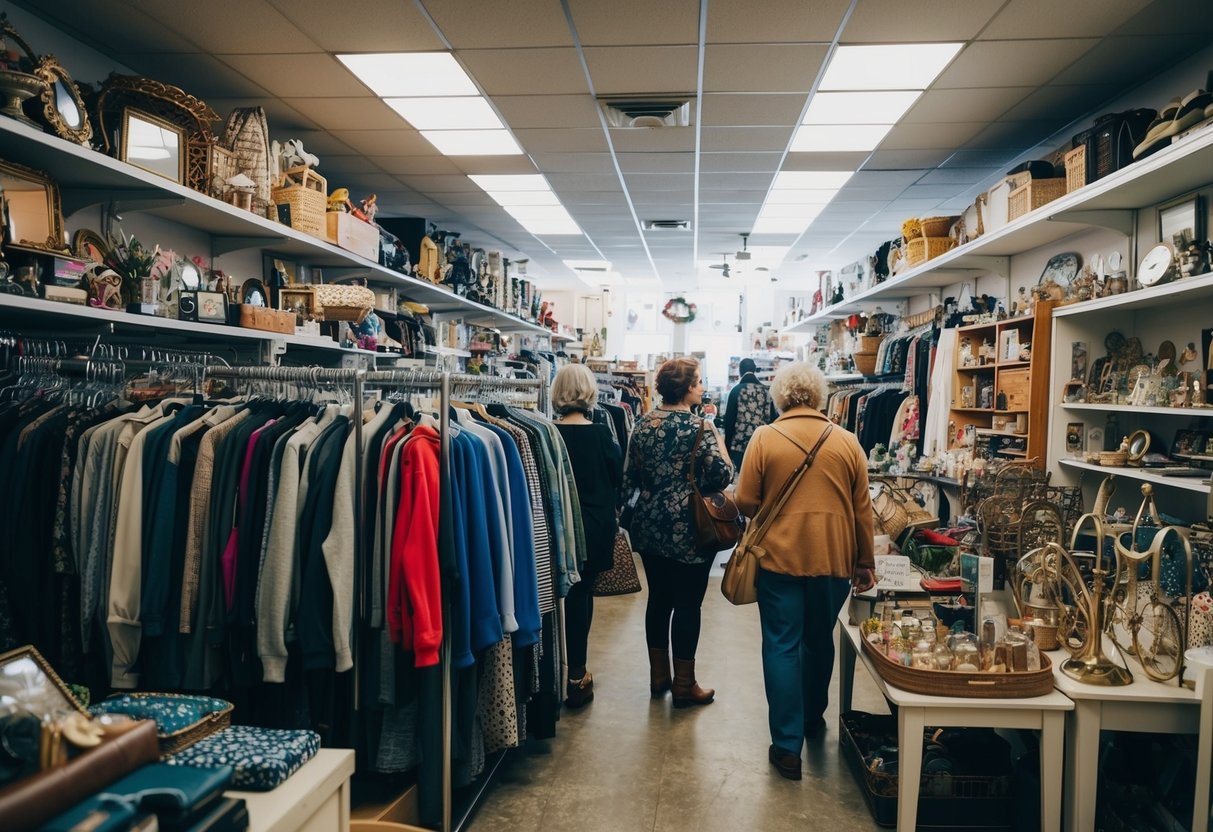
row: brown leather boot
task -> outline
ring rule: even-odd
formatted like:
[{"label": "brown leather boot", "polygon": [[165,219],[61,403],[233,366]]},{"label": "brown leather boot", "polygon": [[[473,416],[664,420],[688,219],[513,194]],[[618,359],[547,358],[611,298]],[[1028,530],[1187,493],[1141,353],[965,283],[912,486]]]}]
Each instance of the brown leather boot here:
[{"label": "brown leather boot", "polygon": [[670,658],[668,648],[649,648],[650,678],[650,685],[652,698],[660,698],[671,689],[671,677]]},{"label": "brown leather boot", "polygon": [[594,699],[593,680],[591,675],[588,671],[578,680],[569,679],[566,686],[566,697],[565,704],[570,708],[580,708]]},{"label": "brown leather boot", "polygon": [[687,660],[673,658],[674,674],[671,689],[673,697],[673,707],[678,708],[710,704],[714,699],[714,689],[699,687],[695,677],[695,659]]}]

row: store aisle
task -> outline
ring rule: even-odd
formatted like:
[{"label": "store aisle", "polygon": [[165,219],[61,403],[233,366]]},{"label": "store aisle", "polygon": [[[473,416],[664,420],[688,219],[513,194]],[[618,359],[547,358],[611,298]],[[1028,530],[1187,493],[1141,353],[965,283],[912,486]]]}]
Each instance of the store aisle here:
[{"label": "store aisle", "polygon": [[[839,755],[835,680],[825,739],[807,746],[802,782],[781,779],[767,761],[768,737],[762,679],[757,606],[733,607],[719,594],[719,577],[713,577],[705,602],[698,668],[701,682],[718,690],[714,705],[674,711],[668,698],[650,700],[644,634],[645,593],[596,599],[588,665],[595,679],[595,701],[578,712],[564,711],[555,739],[516,752],[497,779],[470,828],[475,832],[638,830],[721,830],[760,829],[769,832],[815,829],[877,830],[847,767]],[[884,700],[862,670],[856,676],[855,708],[887,713]]]}]

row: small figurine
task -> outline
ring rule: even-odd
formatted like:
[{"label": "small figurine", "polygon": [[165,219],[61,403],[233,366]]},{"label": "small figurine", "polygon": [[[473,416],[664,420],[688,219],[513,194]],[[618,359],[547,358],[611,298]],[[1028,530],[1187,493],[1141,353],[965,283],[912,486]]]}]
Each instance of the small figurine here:
[{"label": "small figurine", "polygon": [[327,212],[349,212],[351,203],[349,197],[349,192],[347,188],[337,188],[328,196]]},{"label": "small figurine", "polygon": [[361,219],[369,223],[373,223],[378,210],[377,201],[377,194],[372,194],[361,201]]}]

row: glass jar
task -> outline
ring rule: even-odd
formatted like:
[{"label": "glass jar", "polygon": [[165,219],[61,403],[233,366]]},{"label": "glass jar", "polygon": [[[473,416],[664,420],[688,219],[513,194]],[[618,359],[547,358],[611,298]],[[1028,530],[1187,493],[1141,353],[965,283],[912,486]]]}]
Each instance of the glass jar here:
[{"label": "glass jar", "polygon": [[915,668],[924,669],[933,669],[934,665],[933,660],[933,644],[925,639],[921,639],[912,647],[911,662],[911,666]]},{"label": "glass jar", "polygon": [[977,639],[972,633],[956,633],[948,640],[954,658],[952,669],[961,672],[974,673],[980,671],[980,654]]},{"label": "glass jar", "polygon": [[936,670],[951,670],[953,662],[953,653],[948,649],[947,645],[941,642],[937,642],[932,649],[932,661]]}]

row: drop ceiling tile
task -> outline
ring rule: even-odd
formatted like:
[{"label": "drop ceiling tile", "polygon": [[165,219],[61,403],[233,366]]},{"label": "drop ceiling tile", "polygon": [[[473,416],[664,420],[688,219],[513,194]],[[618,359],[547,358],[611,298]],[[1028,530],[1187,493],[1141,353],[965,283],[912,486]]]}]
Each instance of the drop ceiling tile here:
[{"label": "drop ceiling tile", "polygon": [[277,135],[281,135],[288,130],[293,136],[300,130],[319,131],[319,125],[292,107],[288,106],[279,99],[264,97],[239,97],[235,98],[208,96],[204,100],[222,119],[213,127],[217,133],[221,133],[228,114],[239,108],[260,107],[265,110],[268,122],[273,125]]},{"label": "drop ceiling tile", "polygon": [[333,4],[327,0],[269,0],[273,5],[324,51],[334,53],[417,51],[435,51],[444,50],[445,46],[414,3],[402,3],[397,0],[359,0],[356,14],[335,14]]},{"label": "drop ceiling tile", "polygon": [[689,152],[695,149],[695,129],[690,127],[649,129],[645,128],[613,128],[610,132],[612,144],[617,153],[636,153]]},{"label": "drop ceiling tile", "polygon": [[811,89],[827,53],[827,47],[820,45],[785,44],[739,45],[720,44],[705,47],[703,87],[705,93],[746,92],[799,92],[805,95]]},{"label": "drop ceiling tile", "polygon": [[1061,84],[1106,84],[1123,88],[1132,87],[1170,67],[1178,56],[1186,55],[1208,46],[1210,40],[1206,32],[1195,31],[1176,35],[1161,36],[1157,35],[1107,38],[1059,74],[1053,82]]},{"label": "drop ceiling tile", "polygon": [[925,171],[919,170],[873,171],[864,169],[855,173],[840,192],[840,197],[845,197],[851,192],[858,189],[880,188],[886,191],[898,192],[921,178]]},{"label": "drop ceiling tile", "polygon": [[804,6],[782,0],[748,0],[744,3],[712,3],[708,4],[707,42],[711,44],[726,43],[797,43],[812,42],[827,43],[832,40],[849,5],[849,0],[814,0],[811,13],[807,13]]},{"label": "drop ceiling tile", "polygon": [[443,175],[460,175],[464,172],[456,165],[452,159],[439,155],[428,155],[426,156],[372,156],[371,160],[384,171],[392,175],[403,176],[418,174]]},{"label": "drop ceiling tile", "polygon": [[[693,190],[689,188],[683,190],[673,190],[664,192],[643,190],[638,190],[630,193],[633,204],[638,212],[650,213],[655,209],[662,211],[676,207],[679,213],[686,213],[679,219],[690,219],[692,211]],[[641,219],[651,219],[649,215]]]},{"label": "drop ceiling tile", "polygon": [[325,178],[331,182],[330,189],[340,186],[340,181],[343,177],[352,175],[375,174],[381,175],[385,172],[369,158],[359,155],[342,156],[328,155],[321,160],[321,165],[318,169]]},{"label": "drop ceiling tile", "polygon": [[466,176],[455,175],[408,174],[395,177],[401,182],[421,194],[439,199],[441,194],[449,192],[480,192],[480,188]]},{"label": "drop ceiling tile", "polygon": [[700,153],[700,173],[758,172],[772,174],[780,167],[783,155],[779,152],[751,153],[731,152]]},{"label": "drop ceiling tile", "polygon": [[[298,53],[319,51],[319,46],[297,28],[289,17],[264,0],[245,0],[229,3],[227,8],[216,9],[212,3],[180,3],[175,0],[128,0],[128,4],[162,21],[179,33],[209,52],[244,53],[261,55],[269,53]],[[233,15],[238,15],[239,25],[233,25]]]},{"label": "drop ceiling tile", "polygon": [[625,183],[628,190],[634,194],[639,191],[645,191],[672,192],[676,189],[687,190],[694,188],[694,175],[689,173],[632,173],[625,175]]},{"label": "drop ceiling tile", "polygon": [[695,158],[693,153],[685,152],[655,153],[637,153],[619,152],[616,157],[622,171],[626,174],[641,173],[665,173],[670,174],[693,173]]},{"label": "drop ceiling tile", "polygon": [[506,44],[522,47],[573,46],[573,41],[558,0],[514,0],[508,3],[485,3],[480,0],[439,0],[423,4],[443,34],[456,49],[477,48],[490,48]]},{"label": "drop ceiling tile", "polygon": [[268,97],[268,91],[256,81],[211,55],[194,53],[170,54],[133,54],[125,56],[130,66],[146,76],[180,87],[187,92],[205,101],[210,98],[233,97]]},{"label": "drop ceiling tile", "polygon": [[880,145],[881,150],[904,150],[927,149],[962,146],[986,126],[986,122],[959,122],[946,124],[897,124]]},{"label": "drop ceiling tile", "polygon": [[609,47],[587,47],[583,50],[596,93],[601,95],[685,93],[696,89],[698,49],[692,46],[613,46]]},{"label": "drop ceiling tile", "polygon": [[533,174],[537,172],[534,163],[525,155],[511,155],[497,156],[468,156],[452,157],[452,160],[461,171],[467,174]]},{"label": "drop ceiling tile", "polygon": [[443,204],[453,208],[462,208],[467,207],[484,208],[495,207],[500,211],[500,206],[486,193],[481,191],[458,193],[449,192],[442,194],[441,199]]},{"label": "drop ceiling tile", "polygon": [[1026,86],[1039,86],[1047,82],[1097,44],[1098,40],[1094,38],[1077,39],[1000,41],[981,41],[969,44],[939,77],[932,88],[937,89]]},{"label": "drop ceiling tile", "polygon": [[784,126],[740,127],[702,127],[701,132],[701,150],[705,152],[784,152],[788,146],[795,128],[791,125]]},{"label": "drop ceiling tile", "polygon": [[[38,15],[83,43],[104,44],[111,54],[120,55],[127,53],[182,53],[199,51],[199,47],[190,39],[143,12],[125,5],[107,9],[105,14],[97,14],[96,0],[58,0],[58,2],[37,4]],[[67,62],[67,68],[75,75],[80,72],[73,57],[66,54],[58,56]],[[9,13],[19,31],[24,28],[19,9]],[[27,39],[37,33],[25,32]],[[33,43],[33,47],[40,48],[38,43]]]},{"label": "drop ceiling tile", "polygon": [[1049,121],[1034,121],[1022,122],[1002,121],[990,125],[976,135],[964,146],[968,149],[988,150],[999,149],[1007,149],[1021,151],[1025,148],[1031,148],[1063,125],[1068,118]]},{"label": "drop ceiling tile", "polygon": [[617,191],[620,186],[617,176],[606,174],[553,173],[548,175],[547,178],[553,190],[560,192],[565,190],[576,191]]},{"label": "drop ceiling tile", "polygon": [[1013,3],[1008,3],[980,35],[981,39],[1066,38],[1102,36],[1110,33],[1149,4],[1149,0],[1102,0],[1096,3],[1071,3],[1060,9],[1054,0],[1019,0]]},{"label": "drop ceiling tile", "polygon": [[929,171],[915,184],[949,184],[962,185],[975,184],[997,173],[1000,169],[991,167],[975,168],[967,168],[954,167],[950,168],[940,168]]},{"label": "drop ceiling tile", "polygon": [[644,0],[616,0],[606,3],[596,0],[571,0],[568,5],[581,45],[587,46],[698,44],[699,0],[665,0],[660,3],[651,3]]},{"label": "drop ceiling tile", "polygon": [[1001,87],[995,88],[927,90],[902,118],[900,123],[940,123],[986,121],[993,121],[1032,92],[1032,87]]},{"label": "drop ceiling tile", "polygon": [[1116,34],[1136,34],[1141,35],[1164,34],[1183,35],[1193,32],[1206,33],[1213,32],[1213,15],[1192,13],[1192,0],[1156,0],[1129,19],[1116,30]]},{"label": "drop ceiling tile", "polygon": [[307,54],[221,54],[217,57],[238,72],[260,84],[272,95],[280,97],[357,97],[370,95],[369,90],[364,86],[334,58],[324,53]]},{"label": "drop ceiling tile", "polygon": [[858,169],[870,155],[866,150],[862,152],[795,152],[789,153],[782,167],[783,170],[794,171],[853,171]]},{"label": "drop ceiling tile", "polygon": [[1020,121],[1061,117],[1071,117],[1094,110],[1101,104],[1117,96],[1120,88],[1111,85],[1091,86],[1078,86],[1049,84],[1034,91],[1022,101],[1003,115],[1003,120]]},{"label": "drop ceiling tile", "polygon": [[299,139],[307,150],[318,155],[321,159],[321,165],[326,154],[341,155],[355,155],[359,153],[354,148],[325,131],[312,130],[296,131],[292,137]]},{"label": "drop ceiling tile", "polygon": [[879,170],[886,169],[927,168],[936,167],[952,154],[952,149],[933,149],[897,150],[878,150],[874,152],[864,165],[865,169]]},{"label": "drop ceiling tile", "polygon": [[588,95],[541,95],[519,96],[494,96],[492,102],[508,126],[512,128],[601,128],[597,105],[593,98]]},{"label": "drop ceiling tile", "polygon": [[585,74],[575,50],[571,48],[524,48],[520,49],[461,49],[456,52],[456,56],[484,91],[489,96],[521,95],[588,94],[589,90],[585,78]]},{"label": "drop ceiling tile", "polygon": [[602,129],[517,129],[512,132],[516,139],[526,151],[533,153],[548,152],[606,152],[608,148]]},{"label": "drop ceiling tile", "polygon": [[549,173],[613,173],[615,169],[611,155],[607,153],[532,153],[531,157],[542,172]]},{"label": "drop ceiling tile", "polygon": [[620,214],[626,216],[627,208],[627,199],[623,192],[620,190],[615,192],[605,191],[589,191],[585,192],[567,191],[558,195],[562,203],[571,210],[575,208],[580,209],[590,207],[608,209],[612,214]]},{"label": "drop ceiling tile", "polygon": [[700,205],[726,205],[741,204],[746,205],[765,200],[768,188],[745,190],[703,191],[700,195]]},{"label": "drop ceiling tile", "polygon": [[940,166],[945,168],[952,167],[990,167],[999,168],[1004,167],[1014,154],[1004,150],[957,150]]},{"label": "drop ceiling tile", "polygon": [[702,173],[700,177],[700,190],[752,190],[769,186],[772,180],[772,175],[765,173]]},{"label": "drop ceiling tile", "polygon": [[[874,43],[967,41],[975,37],[1004,4],[1003,0],[892,0],[866,0],[856,5],[842,33],[842,43]],[[906,25],[907,21],[921,22],[925,25]]]},{"label": "drop ceiling tile", "polygon": [[358,152],[370,156],[417,156],[428,155],[441,156],[435,148],[416,131],[408,129],[398,130],[357,130],[331,131],[333,136],[352,147]]},{"label": "drop ceiling tile", "polygon": [[959,184],[915,184],[907,188],[900,197],[915,198],[949,199],[955,197],[964,186]]},{"label": "drop ceiling tile", "polygon": [[369,130],[398,129],[409,126],[406,121],[378,98],[372,97],[359,98],[349,97],[315,98],[283,98],[285,103],[309,118],[322,129],[342,130],[352,128]]},{"label": "drop ceiling tile", "polygon": [[759,93],[743,94],[717,93],[704,95],[702,124],[713,126],[782,125],[799,123],[806,101],[805,93],[764,94]]}]

